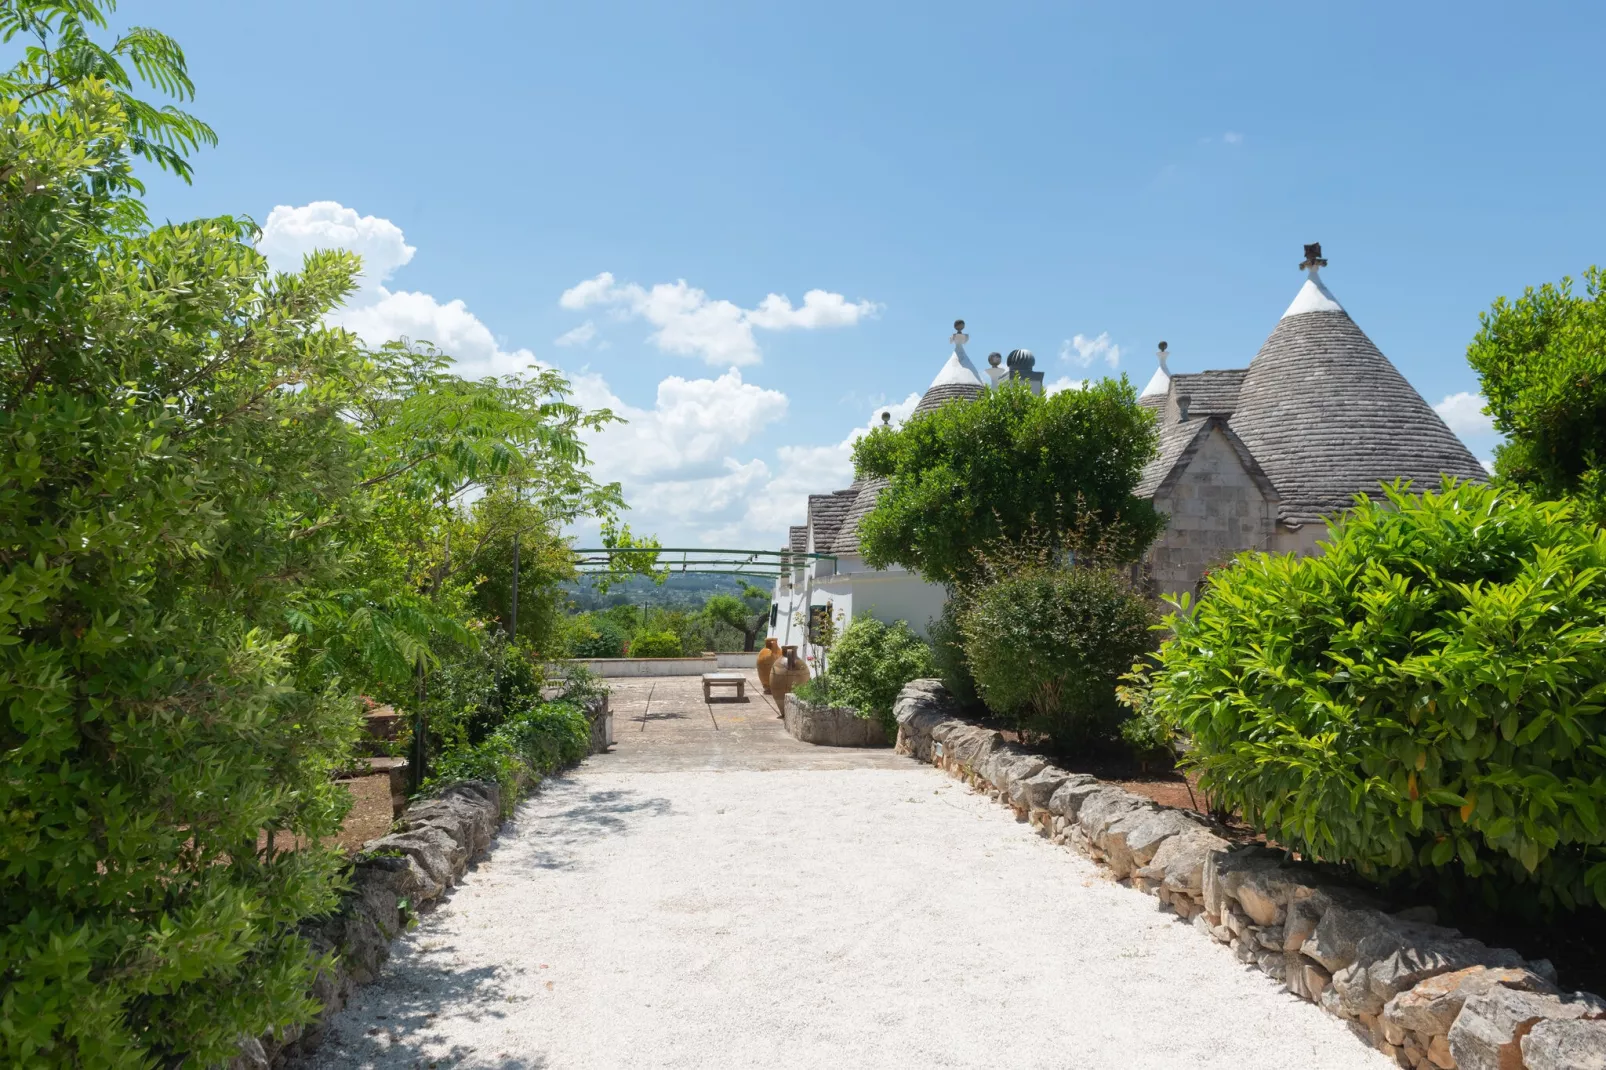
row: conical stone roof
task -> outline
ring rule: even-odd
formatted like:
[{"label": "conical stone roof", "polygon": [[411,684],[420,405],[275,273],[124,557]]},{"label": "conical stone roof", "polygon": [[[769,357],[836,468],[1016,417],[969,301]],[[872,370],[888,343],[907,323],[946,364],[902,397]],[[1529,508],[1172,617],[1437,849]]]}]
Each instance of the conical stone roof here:
[{"label": "conical stone roof", "polygon": [[986,388],[974,365],[970,361],[962,343],[956,341],[952,353],[914,410],[913,415],[919,415],[933,410],[948,401],[957,398],[971,399],[985,393]]},{"label": "conical stone roof", "polygon": [[1419,491],[1436,487],[1442,474],[1484,482],[1488,475],[1465,446],[1342,308],[1314,272],[1253,360],[1242,383],[1230,424],[1280,493],[1279,519],[1297,523],[1312,522],[1351,506],[1358,491],[1380,498],[1379,484],[1402,477],[1412,480]]}]

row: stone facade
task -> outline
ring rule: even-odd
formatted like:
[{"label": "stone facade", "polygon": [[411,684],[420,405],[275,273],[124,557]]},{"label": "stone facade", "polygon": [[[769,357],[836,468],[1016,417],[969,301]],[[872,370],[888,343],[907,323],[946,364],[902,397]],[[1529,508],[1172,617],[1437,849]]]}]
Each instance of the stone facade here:
[{"label": "stone facade", "polygon": [[1148,559],[1150,579],[1156,591],[1165,597],[1194,591],[1197,580],[1209,569],[1228,562],[1245,548],[1273,549],[1277,499],[1275,490],[1236,444],[1224,421],[1216,416],[1197,421],[1197,430],[1166,479],[1153,491],[1153,505],[1170,518],[1166,527],[1152,547]]}]

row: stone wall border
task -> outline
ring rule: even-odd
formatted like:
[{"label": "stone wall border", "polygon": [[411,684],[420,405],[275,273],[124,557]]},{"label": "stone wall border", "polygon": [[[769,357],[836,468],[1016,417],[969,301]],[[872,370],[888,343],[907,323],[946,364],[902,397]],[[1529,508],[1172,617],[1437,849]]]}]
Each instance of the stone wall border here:
[{"label": "stone wall border", "polygon": [[907,684],[894,705],[898,752],[934,765],[1005,805],[1044,836],[1104,865],[1117,881],[1158,898],[1160,909],[1177,915],[1294,994],[1345,1020],[1359,1037],[1412,1070],[1606,1070],[1606,1000],[1588,992],[1561,993],[1549,960],[1528,961],[1510,949],[1493,948],[1437,923],[1431,907],[1399,908],[1263,846],[1231,844],[1209,819],[1192,811],[1166,807],[1085,774],[1069,773],[958,716],[958,706],[937,679]]},{"label": "stone wall border", "polygon": [[861,717],[851,708],[818,705],[798,698],[791,692],[785,696],[783,707],[784,724],[790,735],[802,742],[816,745],[847,747],[886,747],[889,743],[885,728],[879,720]]}]

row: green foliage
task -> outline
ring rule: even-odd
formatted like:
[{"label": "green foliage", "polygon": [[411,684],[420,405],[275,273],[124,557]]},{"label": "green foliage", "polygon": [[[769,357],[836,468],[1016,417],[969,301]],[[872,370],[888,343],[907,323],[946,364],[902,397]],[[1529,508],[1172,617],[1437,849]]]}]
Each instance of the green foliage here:
[{"label": "green foliage", "polygon": [[331,531],[305,531],[303,511],[323,509],[350,491],[362,459],[336,403],[339,382],[361,359],[348,337],[318,324],[353,283],[351,257],[315,257],[301,276],[270,279],[243,223],[227,218],[147,230],[129,157],[142,154],[183,173],[182,151],[211,134],[193,120],[137,103],[113,63],[125,61],[156,86],[188,92],[181,54],[161,35],[139,30],[102,51],[86,38],[105,5],[0,2],[0,29],[39,37],[0,86],[0,682],[0,1064],[139,1068],[186,1059],[203,1066],[232,1056],[238,1036],[308,1018],[314,961],[295,925],[331,905],[339,856],[315,846],[288,854],[273,850],[276,831],[314,843],[337,830],[348,802],[331,779],[357,730],[357,702],[334,680],[301,674],[302,648],[283,622],[305,584],[331,581],[341,564]]},{"label": "green foliage", "polygon": [[1154,607],[1114,571],[1089,567],[1038,567],[1011,570],[997,581],[972,593],[961,609],[958,622],[966,657],[984,702],[997,713],[1012,717],[1023,730],[1048,736],[1061,746],[1082,745],[1113,733],[1119,713],[1115,686],[1137,657],[1154,646],[1152,631],[1158,615]]},{"label": "green foliage", "polygon": [[518,796],[524,769],[513,742],[503,734],[498,733],[476,744],[463,744],[452,747],[433,758],[430,776],[423,785],[427,792],[452,783],[465,780],[495,781],[500,787],[504,816],[509,813]]},{"label": "green foliage", "polygon": [[[744,582],[740,596],[721,594],[710,595],[702,607],[702,616],[710,622],[724,624],[742,635],[742,651],[754,651],[758,634],[765,629],[768,621],[771,599],[770,592]],[[716,645],[710,649],[721,649]]]},{"label": "green foliage", "polygon": [[1501,297],[1481,318],[1483,325],[1468,349],[1468,361],[1482,378],[1482,390],[1497,429],[1509,437],[1496,451],[1496,473],[1544,498],[1577,497],[1582,516],[1606,525],[1606,294],[1602,293],[1603,274],[1593,266],[1584,273],[1586,296],[1574,296],[1571,279],[1528,290],[1514,302]]},{"label": "green foliage", "polygon": [[1179,738],[1174,722],[1155,708],[1146,659],[1122,680],[1116,691],[1118,701],[1130,710],[1131,715],[1119,725],[1119,735],[1140,761],[1154,761],[1169,764],[1176,758],[1176,745]]},{"label": "green foliage", "polygon": [[959,624],[964,597],[961,591],[953,591],[938,616],[927,623],[931,643],[934,671],[954,698],[963,708],[973,710],[983,706],[975,680],[964,652],[963,637]]},{"label": "green foliage", "polygon": [[629,648],[629,656],[635,658],[677,658],[683,656],[681,638],[672,631],[643,631],[633,636]]},{"label": "green foliage", "polygon": [[[154,30],[131,30],[108,47],[90,40],[111,5],[97,0],[0,0],[0,36],[26,42],[21,62],[0,78],[0,892],[0,1064],[100,1068],[223,1064],[243,1037],[309,1020],[311,980],[320,966],[297,926],[333,906],[342,858],[319,843],[339,830],[350,796],[333,780],[359,730],[357,692],[386,697],[409,710],[418,673],[471,660],[483,633],[472,611],[475,514],[461,505],[515,480],[550,532],[581,515],[612,517],[619,488],[590,480],[579,436],[613,419],[571,405],[555,372],[467,382],[431,346],[393,344],[370,350],[325,319],[354,288],[360,264],[351,254],[313,253],[298,273],[273,275],[255,248],[252,224],[229,217],[150,228],[132,166],[141,157],[188,177],[186,152],[213,139],[204,123],[133,96],[134,75],[183,100],[191,89],[178,46]],[[469,719],[445,720],[469,747],[485,743]]]},{"label": "green foliage", "polygon": [[906,622],[899,621],[890,626],[868,615],[859,615],[849,623],[830,649],[829,690],[833,704],[853,708],[861,717],[879,720],[892,738],[897,733],[892,708],[898,693],[908,681],[933,675],[934,663],[931,647],[911,630]]},{"label": "green foliage", "polygon": [[1191,735],[1205,788],[1278,841],[1310,857],[1351,864],[1374,880],[1436,878],[1453,888],[1477,877],[1488,896],[1500,885],[1520,889],[1507,902],[1606,903],[1606,712],[1606,531],[1580,522],[1573,506],[1479,485],[1446,483],[1438,492],[1415,495],[1395,486],[1383,505],[1364,501],[1335,525],[1324,554],[1307,558],[1250,554],[1217,575],[1193,612],[1174,616],[1153,677],[1154,706]]},{"label": "green foliage", "polygon": [[518,756],[533,773],[543,774],[574,764],[586,757],[590,748],[590,723],[578,704],[567,701],[538,704],[512,718],[499,730],[499,736],[508,740]]},{"label": "green foliage", "polygon": [[834,681],[829,673],[811,677],[795,687],[791,692],[801,700],[817,706],[831,706],[846,705],[845,700],[841,700],[833,685]]},{"label": "green foliage", "polygon": [[511,813],[525,786],[538,782],[544,775],[578,762],[590,752],[590,723],[579,707],[567,701],[529,705],[511,714],[493,733],[480,742],[454,745],[435,759],[426,791],[462,780],[487,780],[499,783],[504,816]]},{"label": "green foliage", "polygon": [[857,441],[853,456],[860,477],[882,477],[891,481],[859,528],[860,542],[867,564],[875,568],[905,566],[933,582],[954,585],[975,581],[985,549],[1035,538],[1055,550],[1099,548],[1116,560],[1135,560],[1159,532],[1163,522],[1150,503],[1132,496],[1143,466],[1156,450],[1153,415],[1138,405],[1133,389],[1124,379],[1038,397],[1023,385],[1006,385],[970,402],[947,404],[896,429],[879,428]]},{"label": "green foliage", "polygon": [[566,646],[569,656],[581,658],[621,658],[629,641],[629,633],[607,616],[591,614],[582,614],[568,619],[566,626]]}]

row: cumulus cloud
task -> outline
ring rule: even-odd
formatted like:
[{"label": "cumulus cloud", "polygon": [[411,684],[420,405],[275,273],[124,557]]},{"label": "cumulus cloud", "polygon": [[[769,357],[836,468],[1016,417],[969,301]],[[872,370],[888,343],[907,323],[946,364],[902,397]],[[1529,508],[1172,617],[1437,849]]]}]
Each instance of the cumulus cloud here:
[{"label": "cumulus cloud", "polygon": [[345,249],[363,257],[363,274],[359,290],[329,317],[332,322],[353,331],[371,346],[399,338],[430,342],[456,359],[462,374],[473,377],[521,372],[536,361],[530,349],[506,349],[461,300],[440,301],[428,293],[390,290],[385,284],[394,272],[411,261],[417,249],[407,244],[402,229],[385,218],[363,215],[334,201],[317,201],[299,207],[275,206],[263,226],[257,247],[274,270],[298,271],[306,254],[321,249]]},{"label": "cumulus cloud", "polygon": [[1045,384],[1045,394],[1050,395],[1067,390],[1082,390],[1086,385],[1086,379],[1074,379],[1069,376],[1062,376],[1056,380]]},{"label": "cumulus cloud", "polygon": [[1121,354],[1120,346],[1112,342],[1107,332],[1102,332],[1093,339],[1079,333],[1062,343],[1059,355],[1061,360],[1074,363],[1084,368],[1090,367],[1096,361],[1101,361],[1113,370],[1119,365]]},{"label": "cumulus cloud", "polygon": [[1448,395],[1433,407],[1453,432],[1463,436],[1487,434],[1495,431],[1492,419],[1484,410],[1485,400],[1481,394],[1464,391]]},{"label": "cumulus cloud", "polygon": [[760,487],[754,489],[749,496],[741,529],[771,543],[785,540],[787,526],[803,523],[806,518],[807,495],[815,493],[826,493],[847,487],[853,480],[852,447],[857,440],[874,428],[882,425],[882,413],[888,414],[893,427],[901,425],[913,412],[922,397],[918,391],[897,402],[887,403],[874,407],[865,423],[853,429],[839,442],[826,445],[783,445],[777,449],[778,471]]},{"label": "cumulus cloud", "polygon": [[1227,144],[1236,146],[1242,144],[1245,136],[1239,132],[1227,131],[1222,136],[1222,140]]},{"label": "cumulus cloud", "polygon": [[617,397],[599,374],[587,373],[572,377],[573,399],[587,408],[609,408],[627,421],[592,435],[588,448],[600,479],[622,481],[629,487],[639,482],[667,479],[681,482],[712,477],[729,470],[732,451],[787,414],[789,402],[784,393],[745,382],[740,371],[734,368],[715,379],[688,379],[673,375],[660,382],[652,408],[630,406]]},{"label": "cumulus cloud", "polygon": [[870,301],[850,302],[841,295],[818,289],[806,292],[802,306],[794,307],[786,296],[770,293],[753,309],[745,309],[726,299],[711,299],[706,292],[682,280],[645,287],[633,282],[620,283],[611,272],[605,271],[562,292],[558,304],[571,311],[606,306],[620,319],[644,319],[655,328],[649,339],[662,351],[700,357],[711,365],[742,366],[760,362],[761,352],[753,332],[755,327],[767,330],[808,329],[849,326],[878,311],[879,306]]},{"label": "cumulus cloud", "polygon": [[598,330],[592,321],[588,320],[580,325],[566,332],[553,341],[556,346],[562,347],[587,346],[595,337]]}]

